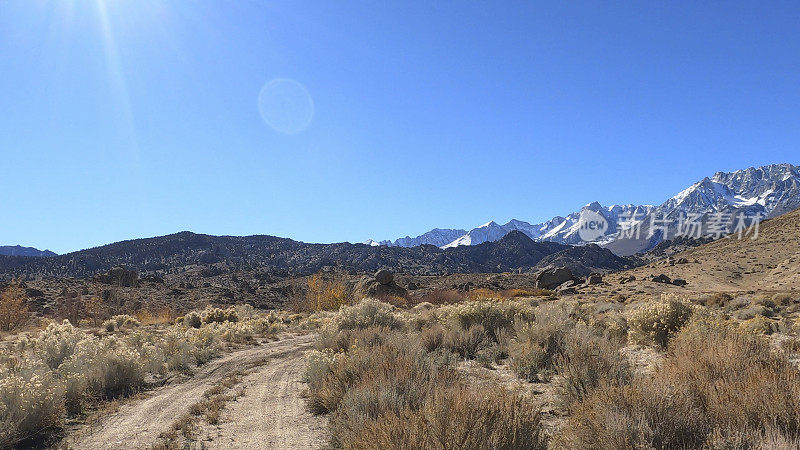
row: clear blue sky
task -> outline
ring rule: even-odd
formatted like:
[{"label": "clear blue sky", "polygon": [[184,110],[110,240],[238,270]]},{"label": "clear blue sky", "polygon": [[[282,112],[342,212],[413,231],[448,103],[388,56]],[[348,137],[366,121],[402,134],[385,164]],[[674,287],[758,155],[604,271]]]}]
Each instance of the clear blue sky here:
[{"label": "clear blue sky", "polygon": [[[800,2],[595,2],[339,1],[203,0],[0,0],[0,143],[2,154],[0,243],[28,245],[65,252],[120,240],[188,230],[213,234],[271,234],[312,242],[357,241],[415,235],[434,227],[472,227],[491,219],[540,221],[571,212],[586,203],[659,203],[707,174],[776,162],[800,162]],[[304,129],[289,135],[268,126],[259,110],[259,92],[272,79],[292,79],[304,86],[313,101],[313,117]]]}]

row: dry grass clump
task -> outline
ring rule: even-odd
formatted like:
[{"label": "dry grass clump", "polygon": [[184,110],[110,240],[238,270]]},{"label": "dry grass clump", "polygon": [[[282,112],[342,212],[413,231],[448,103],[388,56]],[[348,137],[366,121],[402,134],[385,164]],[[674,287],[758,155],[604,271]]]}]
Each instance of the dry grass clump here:
[{"label": "dry grass clump", "polygon": [[[331,446],[335,448],[454,448],[542,448],[539,412],[520,397],[506,392],[503,388],[492,386],[478,392],[464,387],[447,353],[425,351],[415,336],[407,336],[386,328],[370,328],[358,330],[341,330],[342,343],[330,337],[324,339],[335,348],[340,348],[347,339],[351,345],[345,352],[328,348],[310,353],[305,376],[308,387],[307,403],[310,410],[318,414],[330,413]],[[367,339],[353,338],[357,332]],[[384,338],[374,338],[383,332]]]},{"label": "dry grass clump", "polygon": [[535,450],[548,448],[542,431],[538,409],[520,396],[494,384],[478,391],[460,384],[434,391],[425,398],[418,410],[407,409],[396,412],[387,412],[359,423],[359,428],[349,427],[337,443],[339,448],[352,449],[459,449],[475,450],[482,449]]},{"label": "dry grass clump", "polygon": [[642,305],[632,311],[629,315],[627,321],[629,327],[629,338],[636,343],[655,343],[663,348],[667,346],[670,338],[688,322],[692,314],[692,309],[685,303],[673,300],[664,302],[653,302]]},{"label": "dry grass clump", "polygon": [[800,433],[800,372],[782,355],[772,352],[768,343],[759,337],[740,333],[729,327],[713,327],[691,326],[677,334],[669,345],[665,364],[651,377],[641,377],[624,386],[602,386],[585,400],[575,406],[575,411],[556,440],[558,446],[568,448],[758,448],[766,443],[796,443]]}]

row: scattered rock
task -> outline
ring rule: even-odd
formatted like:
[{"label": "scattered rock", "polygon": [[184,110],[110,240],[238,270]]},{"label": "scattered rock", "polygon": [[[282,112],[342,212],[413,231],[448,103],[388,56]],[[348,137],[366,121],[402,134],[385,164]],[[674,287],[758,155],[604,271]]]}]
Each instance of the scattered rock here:
[{"label": "scattered rock", "polygon": [[375,275],[375,280],[379,283],[383,285],[388,285],[394,281],[394,277],[391,271],[384,269],[380,269]]},{"label": "scattered rock", "polygon": [[687,258],[681,257],[683,258],[679,258],[676,262],[676,264],[685,264],[689,263],[689,260]]},{"label": "scattered rock", "polygon": [[620,285],[621,284],[624,284],[635,281],[636,279],[636,277],[632,275],[626,277],[624,277],[619,280]]},{"label": "scattered rock", "polygon": [[553,289],[568,281],[574,280],[574,277],[570,269],[565,267],[547,269],[539,273],[536,277],[536,287],[543,289]]},{"label": "scattered rock", "polygon": [[409,282],[407,285],[407,289],[410,290],[415,290],[419,289],[419,286],[414,282]]},{"label": "scattered rock", "polygon": [[679,279],[675,278],[677,279],[672,280],[672,284],[678,286],[686,286],[687,284],[686,280],[682,279]]},{"label": "scattered rock", "polygon": [[671,284],[671,279],[667,276],[665,274],[661,274],[657,276],[654,276],[654,275],[650,277],[650,281],[660,283]]}]

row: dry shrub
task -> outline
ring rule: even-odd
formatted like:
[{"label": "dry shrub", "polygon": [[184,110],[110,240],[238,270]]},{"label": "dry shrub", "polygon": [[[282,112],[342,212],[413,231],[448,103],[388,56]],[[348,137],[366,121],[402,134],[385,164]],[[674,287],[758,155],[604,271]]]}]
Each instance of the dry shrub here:
[{"label": "dry shrub", "polygon": [[554,292],[550,290],[538,288],[530,288],[526,289],[510,289],[502,291],[501,294],[506,298],[533,297],[546,297],[550,296],[554,294]]},{"label": "dry shrub", "polygon": [[532,309],[518,302],[504,302],[500,303],[494,302],[472,301],[456,305],[452,305],[445,308],[444,313],[453,324],[451,328],[459,327],[464,330],[468,330],[474,325],[481,325],[484,329],[492,342],[497,342],[497,334],[502,330],[511,328],[519,315],[522,320],[533,316]]},{"label": "dry shrub", "polygon": [[[308,384],[308,407],[314,413],[330,413],[331,447],[336,448],[415,449],[430,448],[452,449],[471,448],[543,448],[538,409],[498,386],[485,387],[478,391],[464,386],[446,354],[426,352],[414,337],[407,337],[395,332],[392,338],[377,345],[366,346],[359,340],[346,352],[328,350],[311,352],[304,379]],[[443,334],[441,327],[435,334]]]},{"label": "dry shrub", "polygon": [[798,297],[794,295],[787,293],[777,293],[772,298],[773,302],[777,305],[783,306],[787,306],[791,304],[796,302]]},{"label": "dry shrub", "polygon": [[408,409],[398,412],[391,411],[374,418],[369,418],[360,422],[358,428],[351,427],[341,434],[340,447],[348,449],[409,449],[476,450],[480,449],[535,450],[548,448],[541,428],[539,410],[520,396],[509,392],[497,385],[482,387],[479,391],[461,384],[449,387],[441,387],[427,396],[417,410]]},{"label": "dry shrub", "polygon": [[307,279],[305,292],[301,297],[294,299],[291,306],[294,311],[301,312],[309,312],[329,310],[335,310],[345,305],[352,303],[352,292],[348,288],[344,274],[333,275],[333,278],[326,278],[320,272],[311,276]]},{"label": "dry shrub", "polygon": [[462,358],[467,359],[473,359],[477,356],[479,351],[486,348],[490,345],[490,339],[488,334],[483,326],[479,324],[475,324],[465,329],[461,327],[456,327],[447,331],[443,337],[442,347],[443,347],[457,354]]},{"label": "dry shrub", "polygon": [[554,365],[555,370],[560,376],[558,383],[558,391],[562,400],[568,408],[574,403],[582,401],[601,386],[608,385],[622,386],[630,381],[632,374],[626,359],[620,355],[619,350],[622,345],[622,341],[610,339],[585,325],[580,324],[566,333],[562,350],[555,358]]},{"label": "dry shrub", "polygon": [[670,338],[688,322],[692,314],[692,309],[684,303],[677,301],[670,301],[662,302],[658,301],[642,305],[632,311],[627,320],[629,327],[629,335],[632,341],[640,344],[652,342],[662,347],[666,347]]},{"label": "dry shrub", "polygon": [[724,307],[734,298],[730,293],[718,292],[720,293],[715,293],[707,297],[705,300],[704,306],[710,307],[714,306],[719,307]]},{"label": "dry shrub", "polygon": [[499,301],[504,300],[508,297],[503,296],[500,292],[485,288],[480,288],[469,291],[469,299],[472,301],[486,300],[493,301]]},{"label": "dry shrub", "polygon": [[426,351],[431,352],[441,349],[444,345],[446,331],[444,327],[439,324],[435,324],[422,330],[420,334],[420,344]]},{"label": "dry shrub", "polygon": [[202,325],[202,319],[199,313],[193,311],[186,314],[183,319],[183,323],[188,327],[193,328],[200,328]]},{"label": "dry shrub", "polygon": [[46,367],[31,365],[23,365],[9,368],[0,368],[0,448],[9,448],[24,441],[35,441],[60,428],[63,423],[64,404],[62,384],[57,381]]},{"label": "dry shrub", "polygon": [[740,323],[740,329],[745,333],[765,335],[770,335],[778,330],[778,322],[761,315],[757,315],[751,319],[746,320]]},{"label": "dry shrub", "polygon": [[397,331],[387,327],[381,326],[374,326],[362,328],[339,330],[335,327],[331,326],[325,326],[320,331],[315,341],[315,348],[320,351],[330,350],[336,352],[346,352],[354,346],[365,347],[370,347],[380,345],[400,335]]},{"label": "dry shrub", "polygon": [[29,316],[26,300],[26,295],[24,289],[17,283],[12,283],[0,293],[0,330],[9,331],[23,325]]},{"label": "dry shrub", "polygon": [[739,333],[728,327],[708,327],[692,326],[678,333],[670,344],[665,364],[653,376],[637,378],[626,386],[602,386],[586,400],[578,405],[556,441],[558,446],[570,448],[752,448],[770,442],[796,442],[800,434],[800,372],[781,355],[772,352],[768,343],[759,337]]},{"label": "dry shrub", "polygon": [[[317,413],[335,412],[347,392],[361,382],[377,377],[427,377],[436,376],[441,371],[432,358],[426,355],[422,349],[402,339],[396,339],[381,345],[370,347],[358,347],[351,349],[346,355],[320,352],[311,355],[315,362],[315,374],[310,374],[307,370],[305,378],[309,388],[308,406],[311,411]],[[448,370],[449,376],[455,376]]]},{"label": "dry shrub", "polygon": [[230,322],[238,322],[239,319],[235,309],[231,307],[226,309],[218,308],[207,308],[200,313],[201,320],[203,324]]},{"label": "dry shrub", "polygon": [[141,310],[136,313],[136,318],[142,325],[152,325],[169,324],[174,322],[176,316],[174,311],[170,307],[165,307],[155,312],[145,309]]},{"label": "dry shrub", "polygon": [[536,319],[532,322],[520,322],[515,327],[516,336],[509,342],[508,351],[511,361],[511,367],[518,377],[532,382],[542,379],[548,379],[553,370],[556,356],[563,351],[566,333],[575,326],[575,321],[570,318],[568,310],[558,305],[544,305],[536,310]]},{"label": "dry shrub", "polygon": [[126,314],[116,315],[111,318],[103,323],[102,328],[108,332],[112,332],[116,330],[120,330],[128,328],[132,328],[137,327],[141,325],[140,321],[136,318]]},{"label": "dry shrub", "polygon": [[398,314],[396,314],[392,306],[374,299],[363,299],[358,304],[351,306],[345,306],[341,307],[335,320],[336,326],[339,330],[356,329],[362,329],[372,327],[384,327],[392,329],[398,329],[403,328],[405,324]]},{"label": "dry shrub", "polygon": [[419,303],[426,302],[435,305],[448,305],[462,302],[467,300],[467,296],[463,292],[456,290],[452,290],[433,289],[419,298]]}]

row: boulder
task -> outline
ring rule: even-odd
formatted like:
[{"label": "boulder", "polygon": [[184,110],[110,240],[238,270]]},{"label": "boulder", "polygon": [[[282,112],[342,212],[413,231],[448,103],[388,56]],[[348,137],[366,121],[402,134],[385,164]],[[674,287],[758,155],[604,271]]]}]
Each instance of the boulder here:
[{"label": "boulder", "polygon": [[585,284],[588,285],[593,285],[600,284],[603,282],[602,277],[599,273],[591,273],[586,280]]},{"label": "boulder", "polygon": [[389,285],[394,281],[394,277],[391,271],[384,269],[380,269],[375,275],[375,280],[379,283],[383,285]]},{"label": "boulder", "polygon": [[685,264],[689,263],[689,260],[687,258],[681,257],[683,258],[679,258],[676,262],[676,264]]},{"label": "boulder", "polygon": [[409,282],[407,285],[407,289],[410,290],[415,290],[419,289],[419,286],[414,282]]},{"label": "boulder", "polygon": [[356,297],[368,297],[372,298],[391,297],[405,297],[407,294],[407,290],[393,281],[388,284],[382,284],[374,277],[364,276],[355,284],[354,291]]},{"label": "boulder", "polygon": [[574,280],[574,277],[570,269],[565,267],[558,267],[556,268],[545,269],[536,276],[536,287],[542,289],[554,289],[566,282]]},{"label": "boulder", "polygon": [[671,279],[667,276],[665,274],[661,274],[657,276],[651,276],[650,281],[660,283],[671,284]]},{"label": "boulder", "polygon": [[673,280],[672,279],[672,284],[678,286],[684,286],[687,284],[686,280],[682,279],[677,279],[677,278]]},{"label": "boulder", "polygon": [[624,277],[619,280],[620,285],[621,284],[624,284],[635,281],[636,279],[636,277],[632,275],[626,277]]}]

